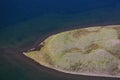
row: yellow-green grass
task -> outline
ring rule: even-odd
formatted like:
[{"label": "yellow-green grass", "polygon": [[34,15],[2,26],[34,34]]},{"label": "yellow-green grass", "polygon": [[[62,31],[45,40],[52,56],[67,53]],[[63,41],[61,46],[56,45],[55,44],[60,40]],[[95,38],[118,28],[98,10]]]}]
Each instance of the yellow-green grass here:
[{"label": "yellow-green grass", "polygon": [[62,70],[75,72],[79,73],[83,72],[100,73],[104,73],[110,75],[119,75],[120,77],[120,25],[113,25],[111,26],[102,26],[86,28],[79,29],[62,32],[51,36],[46,39],[43,43],[44,43],[42,49],[41,47],[40,51],[35,51],[27,52],[25,55],[33,59],[39,63],[43,65],[45,65],[49,67],[61,69]]}]

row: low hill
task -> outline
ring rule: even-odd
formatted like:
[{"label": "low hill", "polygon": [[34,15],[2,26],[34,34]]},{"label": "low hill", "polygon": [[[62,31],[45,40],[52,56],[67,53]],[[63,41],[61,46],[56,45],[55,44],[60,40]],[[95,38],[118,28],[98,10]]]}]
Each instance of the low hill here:
[{"label": "low hill", "polygon": [[86,75],[99,76],[115,77],[119,77],[120,79],[120,25],[111,25],[109,26],[101,26],[85,28],[77,29],[63,32],[53,35],[49,37],[41,43],[42,47],[40,50],[35,51],[31,51],[24,53],[25,55],[39,63],[47,67],[58,70],[64,72],[74,74]]}]

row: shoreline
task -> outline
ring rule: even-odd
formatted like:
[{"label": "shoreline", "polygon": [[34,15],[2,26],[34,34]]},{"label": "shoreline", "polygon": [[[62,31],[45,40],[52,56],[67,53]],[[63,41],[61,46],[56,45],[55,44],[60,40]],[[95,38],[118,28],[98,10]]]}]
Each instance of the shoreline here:
[{"label": "shoreline", "polygon": [[[53,34],[68,30],[69,29],[61,29],[63,30],[58,30],[49,34],[47,34],[41,38],[38,39],[33,46],[28,46],[26,49],[25,47],[21,48],[2,48],[4,49],[0,48],[0,50],[4,51],[3,52],[3,55],[7,56],[8,58],[12,59],[13,62],[9,61],[10,63],[14,64],[15,67],[17,63],[18,66],[21,66],[19,63],[29,66],[30,70],[35,70],[36,73],[34,74],[39,74],[37,75],[44,73],[48,74],[48,76],[53,76],[61,79],[63,80],[67,79],[65,80],[81,80],[79,79],[85,80],[89,80],[87,79],[92,80],[109,80],[118,79],[114,77],[107,77],[101,76],[103,77],[97,76],[81,75],[71,74],[65,73],[61,71],[52,69],[53,68],[46,67],[38,63],[30,58],[27,57],[23,54],[21,53],[28,50],[34,47],[38,47],[38,43],[39,45],[42,41],[43,40],[50,35],[54,35]],[[76,27],[70,27],[69,30],[76,29]],[[4,53],[8,53],[9,54],[4,54]],[[77,27],[80,28],[80,26]],[[11,54],[13,55],[8,55]],[[85,27],[84,25],[83,27]]]},{"label": "shoreline", "polygon": [[53,70],[64,73],[70,75],[68,74],[72,75],[83,76],[96,77],[102,77],[100,78],[104,77],[108,78],[106,77],[113,78],[119,78],[120,80],[120,76],[118,75],[114,75],[106,73],[108,74],[102,73],[104,74],[102,74],[98,72],[98,73],[87,72],[87,71],[83,73],[82,72],[80,73],[70,71],[64,70],[54,67],[53,67],[50,65],[40,63],[31,58],[25,55],[28,53],[23,53],[26,57],[32,60],[37,63],[39,64],[37,65],[42,65],[43,67],[48,68],[52,70]]},{"label": "shoreline", "polygon": [[[67,31],[72,30],[83,28],[93,27],[106,26],[115,26],[113,25],[119,26],[120,24],[113,24],[103,23],[105,24],[100,24],[102,25],[98,24],[85,25],[71,26],[68,28],[62,28],[62,29],[50,32],[47,34],[47,33],[36,40],[36,42],[34,42],[32,46],[27,47],[27,48],[19,50],[22,52],[26,52],[31,49],[35,50],[36,48],[38,48],[36,49],[41,48],[41,44],[44,40],[50,36],[54,35],[55,34]],[[119,21],[118,23],[120,23]],[[35,49],[33,49],[33,48],[34,48]]]},{"label": "shoreline", "polygon": [[[94,77],[95,76],[95,77],[112,77],[112,78],[120,78],[120,76],[119,75],[106,74],[104,73],[102,74],[98,72],[98,73],[85,72],[85,73],[80,72],[82,73],[72,72],[72,71],[62,70],[62,69],[56,68],[49,65],[43,64],[36,61],[34,60],[35,62],[37,62],[38,64],[42,65],[47,68],[53,69],[59,71],[59,72],[67,73],[68,74],[80,75],[80,76],[84,76],[85,75],[85,76],[91,76]],[[116,26],[120,26],[120,25],[107,25],[106,27],[112,27],[115,26],[116,27]],[[27,53],[25,52],[22,53],[27,57],[31,59],[30,57],[26,56]],[[33,50],[34,51],[35,47],[29,50],[28,52]],[[70,30],[73,30],[76,29],[76,28],[74,28],[72,29],[70,28]],[[84,28],[87,28],[88,26],[84,27]],[[93,27],[98,27],[98,26],[93,26]],[[65,30],[63,31],[64,32],[68,30]],[[51,36],[55,34],[52,34]],[[40,43],[39,43],[39,46],[40,46]],[[91,26],[89,26],[90,28]],[[104,26],[103,27],[104,27]],[[82,27],[83,28],[83,27]],[[78,28],[77,28],[78,29]],[[42,43],[42,42],[41,43]]]},{"label": "shoreline", "polygon": [[120,76],[116,76],[108,75],[104,73],[102,74],[98,73],[94,74],[96,73],[87,72],[83,73],[82,72],[80,73],[69,71],[63,70],[56,68],[51,68],[61,72],[69,74],[79,75],[83,76],[81,75],[88,76],[95,77],[93,76],[98,77],[109,77],[116,78],[120,78]]}]

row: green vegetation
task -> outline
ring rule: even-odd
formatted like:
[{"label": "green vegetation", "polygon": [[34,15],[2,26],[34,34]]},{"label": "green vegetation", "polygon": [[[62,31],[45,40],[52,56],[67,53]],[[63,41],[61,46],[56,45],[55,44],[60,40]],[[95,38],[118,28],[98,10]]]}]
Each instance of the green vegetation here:
[{"label": "green vegetation", "polygon": [[[120,41],[119,37],[120,35],[119,33],[120,29],[120,25],[114,25],[112,26],[108,26],[94,27],[78,29],[64,32],[51,36],[44,41],[44,44],[40,51],[34,51],[26,53],[27,56],[33,59],[41,64],[46,65],[46,64],[54,68],[58,68],[62,70],[75,72],[80,73],[86,71],[84,72],[89,72],[93,73],[96,72],[109,74],[109,73],[113,75],[118,75],[120,70],[119,66],[120,64]],[[42,58],[33,56],[35,55],[38,56],[42,55],[43,56]],[[41,59],[45,59],[45,60],[44,64]],[[112,74],[115,73],[117,74]]]}]

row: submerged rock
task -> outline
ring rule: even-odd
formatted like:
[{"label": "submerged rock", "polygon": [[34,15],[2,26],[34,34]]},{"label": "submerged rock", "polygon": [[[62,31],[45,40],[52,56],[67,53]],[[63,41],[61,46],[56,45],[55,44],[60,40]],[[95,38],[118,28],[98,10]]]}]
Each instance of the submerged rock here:
[{"label": "submerged rock", "polygon": [[120,79],[120,25],[114,25],[112,26],[104,26],[94,27],[84,28],[68,31],[67,31],[53,35],[47,38],[43,43],[43,47],[38,51],[33,51],[25,53],[25,55],[31,58],[39,63],[43,65],[60,71],[69,73],[73,74],[88,75],[96,76],[119,77]]}]

